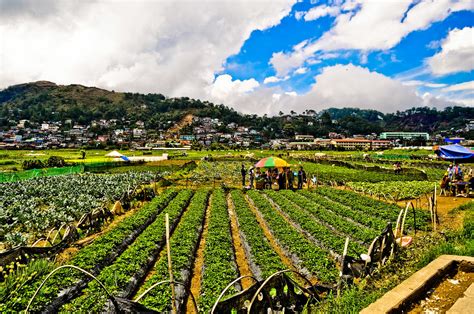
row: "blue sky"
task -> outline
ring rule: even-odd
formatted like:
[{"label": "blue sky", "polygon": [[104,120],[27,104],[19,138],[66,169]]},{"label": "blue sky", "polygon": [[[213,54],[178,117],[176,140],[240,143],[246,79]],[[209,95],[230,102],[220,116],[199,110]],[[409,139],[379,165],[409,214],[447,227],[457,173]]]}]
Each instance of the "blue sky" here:
[{"label": "blue sky", "polygon": [[62,84],[80,84],[120,91],[163,94],[170,97],[186,96],[228,105],[244,113],[272,114],[311,109],[318,111],[330,107],[349,107],[368,108],[388,112],[407,109],[416,106],[443,107],[455,105],[474,106],[474,1],[470,0],[240,0],[135,0],[62,1],[58,0],[0,0],[0,88],[31,81],[47,80]]},{"label": "blue sky", "polygon": [[[474,26],[474,12],[470,10],[461,10],[450,14],[445,18],[429,24],[423,29],[412,31],[402,38],[399,43],[388,49],[363,50],[359,49],[342,49],[333,51],[341,54],[336,58],[324,60],[316,64],[305,64],[304,67],[307,71],[303,74],[290,76],[287,80],[276,82],[271,86],[279,86],[284,90],[289,92],[294,91],[299,94],[308,92],[315,81],[315,76],[320,73],[323,68],[340,64],[351,64],[360,66],[392,78],[399,79],[409,85],[416,84],[418,92],[431,92],[437,94],[438,87],[423,86],[422,82],[447,86],[472,81],[474,65],[467,66],[465,71],[455,71],[441,75],[435,75],[426,69],[426,60],[441,51],[441,41],[446,38],[451,30],[468,28]],[[294,5],[290,13],[278,25],[262,31],[258,30],[254,31],[238,53],[227,58],[225,67],[217,74],[230,74],[234,79],[245,80],[253,78],[262,84],[265,78],[277,75],[277,71],[272,67],[271,60],[272,54],[278,51],[291,53],[292,47],[305,40],[315,41],[332,28],[336,22],[337,16],[326,15],[314,20],[308,21],[298,16],[298,12],[305,13],[315,7],[326,6],[331,6],[331,1],[303,1]],[[473,90],[468,95],[472,102]],[[417,3],[413,2],[411,8],[415,7]],[[470,41],[474,41],[471,33]]]}]

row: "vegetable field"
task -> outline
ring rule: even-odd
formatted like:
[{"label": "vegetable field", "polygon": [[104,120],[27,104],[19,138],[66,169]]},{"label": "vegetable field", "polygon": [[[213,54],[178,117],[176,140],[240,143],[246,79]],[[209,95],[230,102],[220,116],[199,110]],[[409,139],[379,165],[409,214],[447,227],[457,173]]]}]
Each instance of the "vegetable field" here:
[{"label": "vegetable field", "polygon": [[[139,303],[151,309],[162,312],[172,309],[172,292],[168,282],[148,290],[157,283],[169,279],[165,237],[165,215],[169,215],[172,270],[176,283],[174,293],[175,307],[181,312],[195,310],[189,291],[193,291],[199,312],[208,313],[222,290],[233,280],[243,275],[251,275],[257,280],[263,280],[276,271],[290,269],[298,271],[312,282],[334,282],[338,275],[336,259],[342,254],[346,237],[350,238],[349,255],[356,256],[366,252],[371,242],[385,227],[388,221],[395,222],[400,208],[351,192],[327,188],[319,188],[313,191],[248,191],[199,188],[194,190],[186,189],[167,189],[132,215],[127,217],[94,240],[91,244],[79,250],[68,263],[83,268],[98,278],[110,294],[130,299],[137,299]],[[74,312],[101,312],[113,306],[100,285],[89,277],[70,269],[62,269],[48,280],[29,307],[31,311]],[[19,279],[15,284],[0,284],[0,309],[2,313],[17,312],[25,309],[34,293],[46,276],[46,271],[24,272],[31,266],[27,265],[15,271],[3,270],[5,276]],[[417,228],[427,228],[427,214],[417,211]],[[243,282],[238,281],[228,291],[227,296],[242,290]],[[414,228],[414,219],[407,219],[407,229]],[[106,189],[102,193],[106,196],[115,193]],[[52,269],[49,263],[45,268]]]},{"label": "vegetable field", "polygon": [[84,214],[107,203],[121,199],[125,193],[130,193],[139,185],[151,181],[155,176],[152,172],[130,173],[110,175],[97,174],[69,175],[49,177],[43,177],[27,180],[8,183],[0,183],[0,242],[4,241],[13,246],[22,244],[31,243],[53,227],[59,228],[63,223],[76,221]]}]

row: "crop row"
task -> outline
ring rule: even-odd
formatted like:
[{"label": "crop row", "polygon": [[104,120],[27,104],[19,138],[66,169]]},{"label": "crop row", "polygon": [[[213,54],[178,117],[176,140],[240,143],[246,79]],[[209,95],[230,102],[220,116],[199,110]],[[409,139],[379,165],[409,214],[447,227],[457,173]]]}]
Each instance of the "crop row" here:
[{"label": "crop row", "polygon": [[266,278],[275,272],[287,268],[283,264],[279,256],[271,246],[257,220],[250,208],[241,191],[233,190],[231,193],[232,199],[236,212],[240,230],[245,240],[249,244],[250,250],[250,257],[252,260],[258,267],[261,273],[261,276],[257,276],[259,280]]},{"label": "crop row", "polygon": [[342,184],[349,182],[370,182],[393,181],[409,181],[416,180],[415,176],[401,174],[399,175],[395,175],[391,173],[386,173],[356,169],[351,169],[346,167],[326,165],[322,164],[308,162],[304,162],[303,164],[306,171],[309,175],[315,175],[320,182],[328,183],[332,181]]},{"label": "crop row", "polygon": [[[346,217],[367,227],[377,230],[383,230],[386,225],[385,221],[374,215],[369,212],[354,210],[352,205],[349,201],[344,203],[340,203],[335,200],[326,198],[324,194],[315,193],[307,191],[301,191],[300,194],[318,204],[328,209],[341,216]],[[319,187],[317,191],[322,190]]]},{"label": "crop row", "polygon": [[[193,192],[188,190],[183,190],[178,194],[160,214],[154,222],[146,229],[137,238],[117,259],[113,264],[103,269],[98,278],[104,285],[110,293],[124,297],[128,297],[136,288],[136,286],[146,274],[147,270],[157,258],[165,243],[165,214],[169,214],[170,228],[170,233],[185,210]],[[91,281],[83,292],[83,295],[72,302],[63,306],[63,310],[70,312],[99,312],[103,310],[106,302],[106,296],[103,290],[96,281]]]},{"label": "crop row", "polygon": [[[316,192],[340,203],[348,204],[353,208],[358,211],[395,223],[401,209],[398,205],[389,204],[367,197],[366,197],[354,192],[344,190],[340,190],[324,187],[316,189]],[[416,210],[417,222],[417,227],[421,227],[426,228],[430,219],[428,211]],[[406,226],[413,228],[414,222],[413,215],[411,214],[407,216]]]},{"label": "crop row", "polygon": [[[176,192],[172,190],[168,190],[137,211],[135,214],[126,218],[119,223],[111,230],[95,239],[93,243],[81,249],[68,263],[84,269],[94,274],[96,274],[104,267],[111,262],[126,249],[145,228],[152,223],[163,208],[176,196]],[[60,289],[69,289],[86,279],[74,271],[63,269],[48,281],[35,300],[33,310],[37,311],[40,310],[40,305],[48,305],[59,293]],[[39,276],[16,292],[17,297],[11,297],[6,303],[0,304],[0,312],[16,312],[25,309],[29,298],[34,292],[46,275],[45,273],[43,276]],[[71,294],[70,290],[68,294],[62,293],[63,297],[67,297]]]},{"label": "crop row", "polygon": [[309,212],[318,219],[330,225],[339,231],[359,241],[370,244],[374,238],[379,234],[372,229],[362,228],[358,225],[341,217],[341,216],[327,209],[316,202],[304,197],[298,193],[296,193],[286,190],[288,191],[281,191],[281,194],[291,201],[292,201],[303,209]]},{"label": "crop row", "polygon": [[354,182],[347,184],[350,188],[356,191],[375,196],[380,197],[389,197],[395,200],[413,199],[424,195],[428,193],[433,192],[435,183],[431,182],[423,181],[411,181],[401,182],[393,181],[391,182],[381,182],[377,183],[359,182]]},{"label": "crop row", "polygon": [[283,217],[276,213],[270,202],[257,191],[250,190],[248,194],[262,215],[275,236],[284,247],[292,254],[296,255],[301,261],[301,266],[318,276],[321,280],[326,281],[333,280],[336,276],[337,271],[334,264],[329,259],[329,252],[319,247],[305,238],[295,229],[290,225],[287,222]]},{"label": "crop row", "polygon": [[[199,301],[199,307],[201,312],[208,312],[221,292],[230,282],[238,277],[238,273],[236,269],[233,246],[230,230],[230,218],[228,212],[226,199],[224,191],[220,189],[216,189],[213,194],[211,201],[210,213],[207,237],[204,252],[204,266],[200,296]],[[228,292],[236,292],[235,287]]]},{"label": "crop row", "polygon": [[[288,215],[291,220],[295,222],[304,230],[310,234],[322,244],[326,248],[330,249],[338,254],[342,255],[344,248],[345,238],[335,234],[332,230],[323,225],[318,223],[307,211],[303,210],[288,199],[278,192],[269,190],[265,192],[279,207],[282,211]],[[357,255],[363,252],[364,248],[359,244],[354,242],[349,242],[349,252]]]},{"label": "crop row", "polygon": [[144,182],[148,182],[155,176],[151,173],[129,173],[113,175],[93,174],[44,177],[9,183],[0,183],[0,241],[4,241],[13,246],[32,242],[50,228],[59,226],[63,223],[76,221],[85,213],[89,213],[92,209],[102,206],[104,202],[117,200],[127,191]]},{"label": "crop row", "polygon": [[[207,205],[209,193],[208,189],[203,189],[197,191],[193,197],[186,213],[184,214],[170,240],[171,252],[172,268],[174,280],[188,285],[191,278],[191,270],[194,259],[195,252],[197,247],[201,232]],[[169,283],[154,288],[140,301],[143,305],[160,312],[171,311],[171,291]],[[168,262],[165,249],[163,250],[159,259],[152,271],[153,275],[144,283],[137,294],[140,294],[157,282],[169,279],[168,266]],[[187,294],[182,286],[175,285],[176,292],[177,308],[182,309],[185,304]]]}]

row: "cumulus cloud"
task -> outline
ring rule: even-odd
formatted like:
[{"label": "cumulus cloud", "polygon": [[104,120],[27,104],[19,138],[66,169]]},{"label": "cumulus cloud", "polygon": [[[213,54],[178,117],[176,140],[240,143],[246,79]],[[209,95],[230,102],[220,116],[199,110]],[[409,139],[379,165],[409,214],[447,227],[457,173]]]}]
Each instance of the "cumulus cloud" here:
[{"label": "cumulus cloud", "polygon": [[[0,88],[17,83],[39,80],[50,80],[62,84],[76,83],[123,91],[146,92],[159,92],[171,96],[185,96],[206,98],[206,89],[214,83],[214,73],[221,71],[223,63],[229,56],[237,53],[252,31],[265,29],[278,24],[283,17],[287,16],[296,0],[268,0],[252,1],[248,0],[194,1],[82,1],[74,4],[70,1],[51,1],[43,2],[22,0],[17,2],[0,0]],[[43,4],[50,9],[42,9]]]},{"label": "cumulus cloud", "polygon": [[[302,112],[307,109],[312,109],[318,111],[330,107],[354,107],[378,110],[384,112],[390,112],[407,109],[416,106],[426,106],[442,108],[456,103],[441,96],[429,94],[423,95],[418,94],[415,86],[406,86],[399,81],[365,68],[351,64],[345,65],[339,64],[323,68],[321,73],[314,77],[315,82],[309,91],[304,94],[298,94],[292,91],[284,91],[277,87],[260,86],[250,93],[243,93],[234,88],[229,93],[221,94],[213,100],[227,104],[244,112],[275,115],[280,111],[287,112],[291,110]],[[238,80],[235,80],[236,84],[240,84]]]},{"label": "cumulus cloud", "polygon": [[474,9],[474,2],[470,1],[442,0],[438,1],[424,0],[418,2],[406,1],[390,1],[353,0],[344,2],[342,13],[337,15],[333,27],[316,40],[309,41],[307,40],[296,46],[289,52],[276,52],[270,61],[278,74],[288,72],[293,68],[299,67],[308,59],[319,51],[352,50],[370,51],[379,50],[387,50],[392,48],[411,32],[428,28],[432,23],[443,20],[454,12]]},{"label": "cumulus cloud", "polygon": [[430,58],[429,58],[427,62],[433,74],[438,75],[442,75],[460,72],[467,72],[474,69],[474,27],[466,27],[462,29],[455,29],[449,32],[448,36],[441,42],[441,51]]},{"label": "cumulus cloud", "polygon": [[231,76],[227,74],[217,76],[214,82],[210,88],[210,97],[218,99],[226,99],[227,97],[249,93],[259,86],[259,84],[256,80],[252,78],[247,80],[233,80]]}]

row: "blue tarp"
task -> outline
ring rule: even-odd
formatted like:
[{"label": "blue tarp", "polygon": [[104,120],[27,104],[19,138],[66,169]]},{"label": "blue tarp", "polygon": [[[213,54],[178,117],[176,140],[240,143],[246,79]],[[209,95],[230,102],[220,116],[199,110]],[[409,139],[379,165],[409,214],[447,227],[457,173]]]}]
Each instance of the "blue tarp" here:
[{"label": "blue tarp", "polygon": [[474,158],[474,151],[471,150],[463,146],[458,144],[453,144],[455,145],[450,145],[440,146],[438,152],[437,152],[440,157],[447,160],[451,160],[464,159]]},{"label": "blue tarp", "polygon": [[464,139],[462,138],[446,138],[443,140],[447,143],[452,144],[458,144]]},{"label": "blue tarp", "polygon": [[124,155],[123,154],[120,158],[124,160],[125,161],[130,161],[128,157]]}]

